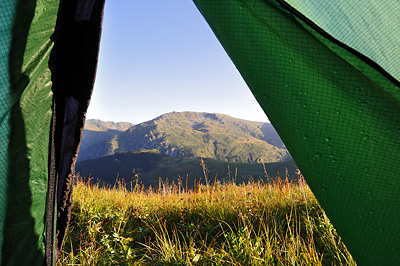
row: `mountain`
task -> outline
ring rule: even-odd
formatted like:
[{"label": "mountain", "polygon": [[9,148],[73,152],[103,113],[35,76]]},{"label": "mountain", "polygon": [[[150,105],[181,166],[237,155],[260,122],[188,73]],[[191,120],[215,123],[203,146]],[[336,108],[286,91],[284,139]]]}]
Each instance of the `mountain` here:
[{"label": "mountain", "polygon": [[[117,178],[123,179],[128,183],[136,179],[136,173],[142,185],[157,187],[159,183],[159,179],[177,182],[180,176],[183,182],[186,182],[186,175],[188,178],[188,187],[193,187],[194,179],[198,180],[201,178],[203,184],[205,184],[205,178],[200,158],[189,158],[179,159],[166,154],[161,153],[157,150],[139,150],[141,151],[123,152],[100,158],[78,162],[76,166],[76,171],[80,176],[88,178],[89,176],[96,182],[111,185],[115,184]],[[292,159],[281,162],[265,164],[259,163],[240,163],[221,161],[210,159],[203,159],[205,165],[207,169],[208,182],[212,183],[216,174],[219,181],[226,181],[234,179],[238,184],[252,179],[256,180],[261,179],[266,180],[266,176],[264,170],[264,165],[267,172],[270,177],[276,177],[278,171],[283,179],[287,168],[290,179],[296,178],[295,171],[297,167]]]},{"label": "mountain", "polygon": [[[261,162],[269,163],[282,161],[290,157],[290,155],[270,123],[254,122],[234,118],[227,115],[210,113],[182,112],[172,112],[143,123],[135,125],[124,131],[106,128],[102,133],[95,141],[92,135],[94,131],[87,128],[84,134],[78,160],[80,161],[98,158],[116,153],[144,149],[150,150],[154,149],[179,159],[186,158],[208,158],[221,161],[250,163]],[[105,125],[97,122],[95,130],[104,129]]]},{"label": "mountain", "polygon": [[108,131],[113,130],[120,131],[124,131],[128,129],[133,126],[134,126],[134,124],[127,122],[118,122],[106,121],[106,122],[96,119],[87,119],[85,123],[85,129],[91,131]]},{"label": "mountain", "polygon": [[96,144],[106,141],[116,135],[128,129],[135,125],[128,122],[118,122],[118,123],[110,121],[105,122],[97,119],[89,119],[86,120],[79,154],[81,158],[83,153],[84,155],[88,151],[90,151],[91,147]]}]

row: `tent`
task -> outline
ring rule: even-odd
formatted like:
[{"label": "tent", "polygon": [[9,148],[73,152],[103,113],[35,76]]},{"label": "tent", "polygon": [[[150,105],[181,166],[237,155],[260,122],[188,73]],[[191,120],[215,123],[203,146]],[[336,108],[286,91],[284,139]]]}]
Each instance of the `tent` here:
[{"label": "tent", "polygon": [[[397,168],[400,164],[400,19],[400,2],[392,0],[367,1],[323,0],[319,1],[303,0],[193,0],[196,5],[225,49],[281,137],[325,211],[359,265],[400,265],[400,229],[398,222],[400,215],[400,175]],[[70,215],[72,183],[75,165],[87,109],[94,84],[104,0],[32,0],[28,1],[0,0],[0,196],[0,258],[2,265],[53,265],[63,242]]]}]

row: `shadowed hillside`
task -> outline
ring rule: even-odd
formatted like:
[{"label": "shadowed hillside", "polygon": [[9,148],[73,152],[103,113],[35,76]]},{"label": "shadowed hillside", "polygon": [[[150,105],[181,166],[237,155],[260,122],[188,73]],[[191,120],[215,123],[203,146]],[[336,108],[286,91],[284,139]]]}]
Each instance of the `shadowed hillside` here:
[{"label": "shadowed hillside", "polygon": [[[200,180],[205,184],[205,177],[200,158],[188,158],[180,159],[161,153],[156,150],[139,150],[141,151],[124,152],[100,158],[88,160],[77,163],[76,170],[83,177],[92,177],[94,181],[113,185],[116,181],[116,177],[123,178],[128,182],[136,179],[138,174],[140,182],[146,186],[157,186],[160,178],[167,180],[177,182],[179,177],[186,183],[186,175],[188,175],[188,183],[191,188],[195,179]],[[249,180],[252,178],[256,180],[260,179],[267,180],[263,163],[241,163],[221,161],[210,159],[202,159],[206,168],[206,174],[209,181],[212,183],[218,172],[217,179],[221,181],[225,179],[226,181],[234,179],[239,183]],[[278,171],[283,177],[287,169],[290,176],[295,177],[296,166],[293,160],[288,160],[283,162],[265,164],[265,168],[268,174],[275,177]]]},{"label": "shadowed hillside", "polygon": [[97,119],[88,119],[86,121],[81,144],[80,148],[79,159],[85,156],[81,154],[85,154],[90,153],[91,147],[96,147],[96,144],[104,142],[116,135],[135,125],[127,122],[117,122],[119,123],[109,121],[105,122]]}]

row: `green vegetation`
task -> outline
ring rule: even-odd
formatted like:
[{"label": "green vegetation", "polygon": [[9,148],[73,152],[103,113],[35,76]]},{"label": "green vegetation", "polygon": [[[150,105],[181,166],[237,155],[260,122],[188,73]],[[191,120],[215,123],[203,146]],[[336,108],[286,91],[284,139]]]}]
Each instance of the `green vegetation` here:
[{"label": "green vegetation", "polygon": [[294,183],[277,179],[270,183],[266,183],[251,181],[238,185],[231,182],[222,183],[210,179],[210,186],[198,185],[188,190],[186,182],[172,183],[160,182],[158,189],[146,189],[137,183],[130,192],[122,182],[111,188],[105,188],[78,181],[75,187],[71,224],[57,265],[356,265],[300,174],[299,182]]},{"label": "green vegetation", "polygon": [[162,153],[157,150],[137,150],[139,151],[121,152],[116,154],[95,159],[78,162],[76,166],[76,172],[85,177],[89,176],[95,181],[99,181],[103,184],[113,185],[118,177],[126,180],[128,184],[138,176],[141,184],[154,187],[158,185],[160,177],[171,182],[179,182],[179,177],[184,178],[188,175],[188,180],[189,188],[192,188],[193,180],[201,178],[205,181],[204,171],[201,165],[202,160],[206,165],[206,173],[208,178],[212,179],[216,175],[218,181],[231,180],[233,176],[236,182],[241,183],[252,178],[257,180],[261,179],[265,179],[265,170],[269,173],[279,173],[284,174],[287,170],[290,176],[295,176],[296,165],[292,159],[281,162],[264,164],[260,163],[240,163],[221,161],[203,158],[189,158],[179,159]]},{"label": "green vegetation", "polygon": [[116,123],[112,124],[95,120],[89,120],[82,140],[83,144],[80,149],[79,161],[98,158],[120,152],[125,152],[142,149],[157,149],[162,153],[167,154],[179,159],[200,157],[232,162],[255,163],[266,163],[277,162],[287,159],[290,155],[270,123],[253,122],[234,118],[227,115],[208,113],[184,112],[172,112],[161,116],[150,121],[135,125],[124,131],[118,131],[126,128],[128,125],[117,127]]}]

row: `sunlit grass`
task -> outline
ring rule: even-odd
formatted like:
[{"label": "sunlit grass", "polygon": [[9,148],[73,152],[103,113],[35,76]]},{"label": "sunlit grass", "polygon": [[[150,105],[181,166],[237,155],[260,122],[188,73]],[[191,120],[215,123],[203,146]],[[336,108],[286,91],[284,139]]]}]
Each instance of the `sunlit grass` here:
[{"label": "sunlit grass", "polygon": [[215,181],[209,186],[201,185],[189,190],[181,183],[177,185],[160,182],[159,189],[145,189],[138,184],[129,192],[124,184],[118,184],[113,188],[100,188],[80,181],[75,185],[71,225],[57,265],[355,265],[354,261],[306,184],[300,176],[300,181],[295,183],[284,182],[278,179],[271,183],[253,182],[238,185],[230,182],[220,183]]}]

